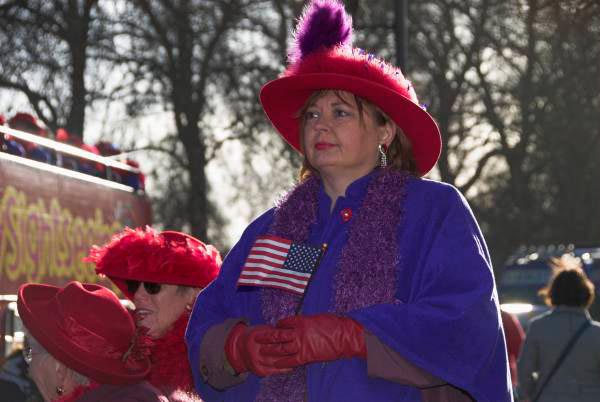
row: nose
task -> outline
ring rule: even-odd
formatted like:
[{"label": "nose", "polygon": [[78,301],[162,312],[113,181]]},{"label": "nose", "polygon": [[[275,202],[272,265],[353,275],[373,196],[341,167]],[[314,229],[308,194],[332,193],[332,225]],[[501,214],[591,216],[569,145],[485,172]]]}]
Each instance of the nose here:
[{"label": "nose", "polygon": [[326,132],[330,130],[330,121],[326,116],[322,115],[321,114],[318,118],[317,116],[314,126],[315,131],[318,132]]},{"label": "nose", "polygon": [[140,284],[139,288],[136,291],[133,296],[133,300],[135,305],[140,301],[147,299],[149,295],[148,294],[145,289],[143,284]]}]

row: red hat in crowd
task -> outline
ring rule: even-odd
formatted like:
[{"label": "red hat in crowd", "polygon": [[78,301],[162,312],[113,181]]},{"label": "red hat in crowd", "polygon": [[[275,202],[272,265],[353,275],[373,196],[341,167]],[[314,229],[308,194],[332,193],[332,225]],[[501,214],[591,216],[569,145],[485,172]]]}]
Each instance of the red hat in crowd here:
[{"label": "red hat in crowd", "polygon": [[66,129],[62,128],[58,128],[60,129],[57,129],[55,138],[56,140],[64,143],[68,143],[70,138],[70,134],[69,133]]},{"label": "red hat in crowd", "polygon": [[121,152],[115,145],[109,142],[105,141],[99,141],[96,145],[96,147],[102,156],[112,156],[120,154]]},{"label": "red hat in crowd", "polygon": [[22,112],[18,112],[10,119],[8,123],[11,128],[17,127],[18,125],[23,124],[31,127],[31,131],[35,134],[43,136],[46,136],[47,132],[44,126],[37,118],[30,114]]},{"label": "red hat in crowd", "polygon": [[184,233],[173,231],[158,232],[147,225],[146,228],[127,229],[117,234],[105,245],[100,247],[94,245],[85,261],[96,263],[96,272],[109,277],[128,298],[132,299],[133,295],[128,292],[125,280],[132,280],[204,288],[217,276],[221,265],[221,256],[214,246],[208,245],[193,237]]},{"label": "red hat in crowd", "polygon": [[27,330],[53,357],[75,371],[97,382],[117,385],[137,383],[148,375],[150,368],[148,341],[145,337],[137,336],[135,324],[131,315],[121,304],[116,295],[110,290],[98,285],[71,282],[63,288],[42,284],[26,284],[21,286],[17,303],[19,314]]},{"label": "red hat in crowd", "polygon": [[0,114],[0,125],[4,125],[6,120],[5,119],[4,115]]},{"label": "red hat in crowd", "polygon": [[436,123],[419,103],[412,84],[405,78],[400,69],[360,49],[351,47],[352,33],[352,19],[346,13],[342,4],[335,0],[314,0],[306,7],[297,27],[294,46],[289,57],[290,63],[281,77],[265,84],[261,90],[260,99],[266,114],[280,134],[292,147],[301,152],[298,114],[314,91],[327,89],[348,91],[373,103],[386,113],[402,130],[411,142],[414,156],[419,174],[424,175],[436,164],[441,151],[441,137]]}]

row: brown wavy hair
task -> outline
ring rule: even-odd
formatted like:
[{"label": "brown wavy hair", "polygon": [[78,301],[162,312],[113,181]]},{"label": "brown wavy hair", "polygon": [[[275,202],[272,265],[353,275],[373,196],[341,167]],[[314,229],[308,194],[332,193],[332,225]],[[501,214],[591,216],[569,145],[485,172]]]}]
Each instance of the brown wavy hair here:
[{"label": "brown wavy hair", "polygon": [[[377,125],[382,126],[387,124],[391,124],[395,131],[394,138],[387,150],[388,168],[398,170],[407,171],[415,175],[418,175],[416,164],[413,153],[411,141],[389,116],[378,107],[369,101],[354,94],[349,94],[354,97],[359,114],[361,123],[364,124],[364,119],[365,113],[370,114]],[[304,129],[306,110],[320,98],[328,93],[332,92],[344,103],[349,104],[347,97],[349,93],[341,90],[317,90],[308,99],[297,115],[300,121],[299,132],[301,136]],[[304,180],[314,174],[319,174],[317,169],[310,165],[303,150],[303,162],[299,173],[300,181]],[[300,140],[301,148],[304,141]]]},{"label": "brown wavy hair", "polygon": [[567,306],[588,308],[593,303],[595,296],[595,285],[589,280],[578,259],[568,255],[557,259],[553,259],[551,263],[553,270],[553,276],[547,286],[540,290],[539,294],[543,297],[546,304],[550,306]]}]

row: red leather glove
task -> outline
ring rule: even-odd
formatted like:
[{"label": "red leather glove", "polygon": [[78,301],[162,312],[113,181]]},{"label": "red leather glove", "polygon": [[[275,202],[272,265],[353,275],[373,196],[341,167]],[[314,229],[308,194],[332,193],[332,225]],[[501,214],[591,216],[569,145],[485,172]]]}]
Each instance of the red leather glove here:
[{"label": "red leather glove", "polygon": [[296,316],[285,318],[277,323],[278,332],[271,332],[262,334],[257,337],[257,341],[262,344],[261,355],[276,358],[274,366],[280,368],[293,368],[314,362],[320,362],[357,357],[366,358],[366,347],[363,327],[357,322],[352,319],[330,314],[322,314],[314,316]]},{"label": "red leather glove", "polygon": [[229,334],[225,344],[225,353],[228,360],[233,369],[240,374],[250,371],[256,375],[261,377],[269,375],[289,372],[292,370],[285,368],[278,368],[274,366],[276,358],[268,356],[263,356],[260,352],[260,348],[264,345],[257,342],[256,338],[260,336],[266,337],[275,330],[273,327],[265,325],[253,326],[249,327],[243,323],[238,323],[233,328]]}]

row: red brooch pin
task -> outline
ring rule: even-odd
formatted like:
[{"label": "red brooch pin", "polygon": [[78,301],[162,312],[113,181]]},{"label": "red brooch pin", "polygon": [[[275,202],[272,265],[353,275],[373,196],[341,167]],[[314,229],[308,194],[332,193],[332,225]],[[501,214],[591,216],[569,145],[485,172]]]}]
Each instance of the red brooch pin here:
[{"label": "red brooch pin", "polygon": [[341,216],[343,221],[346,222],[347,222],[351,219],[352,215],[352,210],[349,208],[344,208],[340,213]]}]

